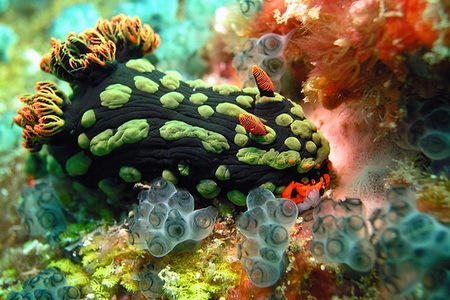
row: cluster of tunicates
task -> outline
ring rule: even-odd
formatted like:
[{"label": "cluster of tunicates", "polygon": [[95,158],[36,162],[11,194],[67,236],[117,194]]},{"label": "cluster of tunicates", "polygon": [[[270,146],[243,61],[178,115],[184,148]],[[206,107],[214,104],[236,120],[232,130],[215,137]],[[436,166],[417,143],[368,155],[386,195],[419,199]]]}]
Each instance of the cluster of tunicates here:
[{"label": "cluster of tunicates", "polygon": [[422,153],[433,161],[433,169],[437,172],[442,171],[450,175],[450,105],[448,99],[433,98],[426,101],[420,102],[415,102],[411,103],[405,107],[407,116],[399,126],[400,133],[405,136],[401,138],[400,145],[404,147],[420,150]]},{"label": "cluster of tunicates", "polygon": [[150,264],[146,265],[139,274],[139,284],[140,290],[144,295],[150,299],[154,299],[158,298],[162,296],[163,290],[164,281],[158,276],[158,272],[155,269],[154,265],[150,263]]},{"label": "cluster of tunicates", "polygon": [[76,287],[67,285],[66,278],[60,273],[54,269],[50,268],[42,270],[42,271],[34,277],[25,282],[23,290],[20,292],[13,292],[8,295],[7,300],[36,300],[40,299],[53,300],[65,299],[64,300],[80,299],[80,292]]},{"label": "cluster of tunicates", "polygon": [[138,195],[139,204],[134,213],[134,218],[131,222],[129,229],[131,243],[141,249],[148,249],[151,254],[156,257],[161,257],[166,255],[176,247],[180,248],[202,240],[212,232],[218,212],[214,207],[210,207],[194,210],[194,198],[190,193],[183,189],[177,190],[172,183],[162,178],[151,181],[149,189],[143,189]]},{"label": "cluster of tunicates", "polygon": [[408,297],[421,285],[421,289],[427,295],[426,299],[448,299],[450,292],[450,230],[435,220],[432,216],[418,211],[415,206],[415,195],[411,190],[403,186],[391,188],[388,193],[386,206],[373,212],[367,223],[363,218],[362,204],[360,199],[347,199],[343,201],[336,201],[325,197],[314,210],[313,239],[311,246],[311,251],[315,258],[323,262],[335,262],[345,264],[357,272],[364,273],[375,268],[381,278],[382,292],[385,296]]},{"label": "cluster of tunicates", "polygon": [[450,295],[450,230],[437,221],[430,215],[418,211],[415,206],[415,194],[409,189],[403,186],[393,188],[388,192],[387,199],[389,203],[385,208],[375,211],[371,218],[371,222],[374,230],[373,243],[377,246],[378,255],[382,260],[379,267],[379,273],[382,279],[383,288],[390,294],[404,296],[410,295],[417,286],[421,285],[428,299],[448,299]]},{"label": "cluster of tunicates", "polygon": [[237,223],[238,227],[246,238],[238,245],[238,258],[247,272],[252,283],[259,287],[266,287],[274,285],[282,275],[287,264],[287,259],[285,253],[289,243],[290,236],[289,231],[295,222],[298,214],[298,209],[295,203],[288,199],[277,199],[269,190],[261,188],[251,190],[247,198],[247,204],[248,210],[238,217]]},{"label": "cluster of tunicates", "polygon": [[233,67],[236,69],[237,73],[244,81],[244,86],[254,86],[252,71],[252,66],[256,65],[262,68],[269,76],[274,85],[276,91],[280,91],[281,87],[281,78],[286,68],[286,60],[283,53],[287,43],[294,31],[292,31],[286,35],[281,35],[272,33],[266,34],[258,38],[250,38],[244,45],[242,51],[235,56],[232,62]]},{"label": "cluster of tunicates", "polygon": [[18,208],[18,211],[25,229],[29,235],[34,236],[44,235],[51,242],[57,241],[59,234],[65,231],[67,226],[65,217],[64,208],[61,203],[58,196],[48,180],[41,179],[36,181],[34,186],[25,188],[22,192],[22,200]]},{"label": "cluster of tunicates", "polygon": [[310,249],[315,258],[323,262],[334,262],[348,265],[350,268],[359,272],[369,272],[373,267],[376,260],[376,255],[374,247],[370,242],[370,235],[368,225],[363,216],[364,206],[360,199],[354,198],[347,198],[343,201],[337,201],[325,196],[315,208],[313,213],[314,221],[312,228],[314,240],[310,245]]}]

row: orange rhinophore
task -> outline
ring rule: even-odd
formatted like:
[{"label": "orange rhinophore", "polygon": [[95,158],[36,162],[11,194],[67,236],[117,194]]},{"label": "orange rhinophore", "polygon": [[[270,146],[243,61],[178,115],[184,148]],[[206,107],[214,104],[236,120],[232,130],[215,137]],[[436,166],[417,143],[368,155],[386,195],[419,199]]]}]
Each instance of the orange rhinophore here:
[{"label": "orange rhinophore", "polygon": [[261,68],[256,65],[252,65],[252,72],[256,82],[256,84],[260,93],[260,96],[274,97],[274,86],[270,78],[267,73],[262,70]]},{"label": "orange rhinophore", "polygon": [[238,116],[240,124],[249,132],[255,135],[262,136],[260,135],[265,135],[267,132],[265,126],[258,118],[251,114],[247,113],[242,113]]}]

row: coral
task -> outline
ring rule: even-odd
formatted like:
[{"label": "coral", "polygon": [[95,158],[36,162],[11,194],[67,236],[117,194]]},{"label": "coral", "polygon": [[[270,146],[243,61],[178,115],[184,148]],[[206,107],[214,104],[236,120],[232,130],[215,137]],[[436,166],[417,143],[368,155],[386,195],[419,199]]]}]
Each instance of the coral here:
[{"label": "coral", "polygon": [[156,257],[161,257],[166,255],[176,247],[186,250],[186,246],[190,243],[200,241],[207,237],[213,230],[218,211],[212,206],[194,211],[194,197],[185,190],[177,190],[172,183],[162,178],[153,180],[150,184],[150,188],[142,190],[138,196],[139,204],[134,213],[134,217],[129,227],[131,243],[140,249],[148,249],[151,254]]},{"label": "coral", "polygon": [[22,192],[22,200],[18,208],[19,213],[26,231],[30,236],[45,235],[50,242],[55,243],[58,239],[59,234],[65,231],[67,227],[64,207],[63,207],[57,194],[47,180],[36,180],[34,186],[25,188]]},{"label": "coral", "polygon": [[49,268],[41,271],[39,274],[25,282],[23,291],[19,292],[14,292],[8,295],[7,300],[16,300],[27,299],[31,300],[38,299],[80,299],[80,292],[76,287],[67,285],[65,277],[54,269]]},{"label": "coral", "polygon": [[[231,85],[211,86],[200,80],[183,82],[179,73],[174,71],[160,72],[147,60],[139,58],[151,54],[159,45],[160,39],[148,25],[142,25],[139,19],[118,15],[109,21],[101,19],[94,28],[79,34],[70,33],[64,43],[53,38],[51,51],[45,55],[40,68],[72,84],[75,92],[67,98],[54,83],[44,82],[37,83],[37,95],[24,95],[21,99],[24,104],[13,121],[23,128],[26,148],[35,152],[40,150],[44,144],[70,177],[89,187],[98,187],[112,199],[120,198],[121,191],[137,182],[148,181],[161,176],[208,199],[223,193],[234,203],[241,205],[249,189],[268,184],[279,193],[292,181],[308,184],[322,182],[321,191],[330,182],[323,178],[329,171],[328,155],[330,150],[328,142],[313,123],[305,118],[302,107],[271,90],[270,78],[257,68],[253,73],[258,73],[258,89],[252,88],[241,89]],[[266,134],[256,135],[249,132],[239,123],[239,116],[243,113],[254,115],[264,123]]]},{"label": "coral", "polygon": [[251,191],[247,198],[247,204],[248,210],[238,217],[237,225],[240,230],[246,237],[238,246],[238,258],[246,270],[253,284],[259,287],[268,287],[274,285],[282,275],[287,264],[287,260],[285,256],[285,252],[289,244],[289,231],[297,217],[298,209],[294,202],[288,199],[278,199],[267,189],[258,188]]}]

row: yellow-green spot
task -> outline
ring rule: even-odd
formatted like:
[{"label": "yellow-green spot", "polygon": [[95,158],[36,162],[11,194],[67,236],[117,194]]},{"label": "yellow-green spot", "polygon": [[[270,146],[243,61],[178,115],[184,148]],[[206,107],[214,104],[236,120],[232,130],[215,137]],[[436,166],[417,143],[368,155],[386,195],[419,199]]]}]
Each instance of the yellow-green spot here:
[{"label": "yellow-green spot", "polygon": [[274,191],[276,187],[272,182],[266,182],[262,184],[261,183],[260,188],[268,189],[266,190],[268,190],[272,192],[274,192]]},{"label": "yellow-green spot", "polygon": [[242,91],[246,93],[252,94],[256,94],[255,95],[259,94],[259,91],[257,87],[244,87]]},{"label": "yellow-green spot", "polygon": [[222,180],[229,180],[230,178],[230,173],[228,167],[225,165],[220,165],[216,170],[215,175],[217,179]]},{"label": "yellow-green spot", "polygon": [[214,198],[215,197],[219,194],[221,190],[220,188],[215,181],[208,179],[204,179],[206,180],[202,180],[197,184],[196,188],[199,193],[204,197],[208,199]]},{"label": "yellow-green spot", "polygon": [[200,105],[197,110],[200,116],[207,119],[212,115],[214,114],[214,109],[208,105]]},{"label": "yellow-green spot", "polygon": [[124,193],[123,192],[125,189],[125,184],[119,182],[119,179],[111,178],[106,178],[98,182],[98,186],[100,190],[101,190],[110,198],[114,200],[121,200],[117,198]]},{"label": "yellow-green spot", "polygon": [[129,166],[124,166],[120,168],[119,173],[119,177],[123,179],[124,181],[129,183],[133,183],[141,181],[142,177],[142,175],[140,171],[133,167]]},{"label": "yellow-green spot", "polygon": [[328,158],[330,151],[330,147],[329,143],[326,139],[322,139],[322,146],[317,150],[316,157],[316,164],[321,164],[324,160]]},{"label": "yellow-green spot", "polygon": [[305,148],[309,153],[314,154],[316,153],[317,149],[317,147],[315,143],[311,141],[307,141],[305,145]]},{"label": "yellow-green spot", "polygon": [[159,129],[160,136],[166,140],[178,140],[184,138],[198,138],[201,142],[204,149],[209,152],[214,153],[220,153],[225,150],[228,150],[230,147],[226,138],[222,135],[218,133],[211,131],[205,129],[200,127],[190,125],[184,122],[176,120],[168,121]]},{"label": "yellow-green spot", "polygon": [[88,110],[84,113],[83,114],[81,118],[81,125],[86,128],[88,128],[94,125],[96,121],[96,118],[95,113],[93,109],[89,109],[91,110]]},{"label": "yellow-green spot", "polygon": [[127,61],[125,65],[129,68],[137,71],[142,73],[147,72],[153,72],[151,71],[155,70],[155,66],[149,61],[145,59],[131,59]]},{"label": "yellow-green spot", "polygon": [[194,93],[189,97],[189,101],[197,105],[201,105],[208,100],[208,96],[206,94],[202,93]]},{"label": "yellow-green spot", "polygon": [[228,96],[230,93],[240,91],[240,90],[237,86],[233,85],[224,84],[220,85],[217,85],[213,86],[213,91],[217,92],[222,95]]},{"label": "yellow-green spot", "polygon": [[162,105],[164,108],[173,109],[177,108],[184,98],[184,95],[178,92],[170,92],[160,97],[160,101]]},{"label": "yellow-green spot", "polygon": [[152,94],[158,91],[159,87],[158,83],[157,83],[150,79],[146,77],[142,76],[136,76],[133,78],[136,88],[141,91]]},{"label": "yellow-green spot", "polygon": [[301,118],[302,119],[306,118],[305,117],[304,112],[301,106],[298,104],[292,101],[291,100],[292,105],[293,105],[290,110],[291,114],[292,114]]},{"label": "yellow-green spot", "polygon": [[228,191],[227,196],[228,200],[232,202],[234,204],[238,206],[245,206],[246,204],[246,195],[241,192],[237,190],[233,190],[229,192]]},{"label": "yellow-green spot", "polygon": [[254,100],[254,98],[247,95],[240,95],[236,97],[236,102],[240,104],[245,107],[251,108]]},{"label": "yellow-green spot", "polygon": [[235,132],[237,133],[246,134],[247,132],[245,128],[242,125],[238,124],[235,127]]},{"label": "yellow-green spot", "polygon": [[304,173],[310,171],[316,164],[314,158],[303,158],[300,162],[297,167],[297,172],[300,173]]},{"label": "yellow-green spot", "polygon": [[293,118],[288,114],[287,113],[283,113],[279,115],[275,118],[276,125],[286,127],[288,126],[293,122]]},{"label": "yellow-green spot", "polygon": [[167,180],[173,183],[173,184],[177,184],[178,183],[178,179],[175,174],[171,171],[167,169],[166,169],[162,171],[162,177]]},{"label": "yellow-green spot", "polygon": [[176,90],[180,85],[180,81],[182,78],[181,74],[175,71],[165,71],[166,75],[161,78],[160,81],[162,85],[171,90]]},{"label": "yellow-green spot", "polygon": [[90,144],[90,140],[89,139],[85,133],[81,133],[78,137],[77,140],[79,147],[83,149],[87,149],[88,148]]},{"label": "yellow-green spot", "polygon": [[81,175],[84,175],[88,170],[91,164],[92,160],[82,151],[81,151],[69,158],[66,162],[65,167],[69,175],[73,177]]},{"label": "yellow-green spot", "polygon": [[264,135],[255,135],[251,133],[249,135],[252,139],[260,144],[269,144],[274,142],[276,138],[276,133],[271,127],[267,126],[265,126],[267,133]]},{"label": "yellow-green spot", "polygon": [[113,84],[106,87],[106,89],[102,92],[100,94],[101,105],[109,108],[113,109],[121,107],[128,102],[131,96],[132,89],[130,87],[120,84]]},{"label": "yellow-green spot", "polygon": [[242,113],[249,113],[237,105],[230,103],[221,103],[216,106],[216,111],[221,114],[225,114],[224,115],[237,117]]},{"label": "yellow-green spot", "polygon": [[306,120],[299,121],[301,120],[295,120],[290,126],[291,129],[294,134],[298,135],[302,138],[306,138],[310,139],[312,134],[315,130],[315,126],[310,121],[305,119]]},{"label": "yellow-green spot", "polygon": [[189,86],[195,90],[195,89],[200,88],[208,88],[212,86],[208,84],[204,81],[200,79],[195,79],[197,80],[190,80],[185,82],[189,85]]},{"label": "yellow-green spot", "polygon": [[248,136],[244,134],[238,133],[237,133],[234,138],[234,142],[237,146],[242,147],[246,145],[248,141]]},{"label": "yellow-green spot", "polygon": [[189,164],[184,161],[182,161],[178,163],[178,170],[180,174],[180,175],[184,176],[188,176],[190,173],[190,169]]},{"label": "yellow-green spot", "polygon": [[277,186],[273,192],[275,195],[281,195],[281,193],[285,190],[286,186],[278,186],[278,188]]},{"label": "yellow-green spot", "polygon": [[149,125],[145,119],[135,119],[128,121],[118,127],[115,133],[112,129],[108,129],[104,131],[93,137],[90,143],[90,150],[94,155],[101,156],[108,154],[115,149],[120,147],[125,144],[135,143],[144,139],[148,136],[149,129]]},{"label": "yellow-green spot", "polygon": [[281,153],[273,149],[273,148],[268,151],[259,149],[254,147],[248,147],[239,149],[236,155],[237,159],[242,162],[251,165],[266,165],[279,170],[285,169],[292,166],[296,164],[300,161],[300,152],[290,150],[281,152]]},{"label": "yellow-green spot", "polygon": [[290,150],[300,151],[301,147],[301,142],[295,137],[287,137],[284,143]]},{"label": "yellow-green spot", "polygon": [[280,102],[284,100],[285,98],[279,94],[277,93],[273,93],[275,94],[274,97],[270,97],[264,96],[261,97],[258,93],[258,95],[256,95],[256,103],[261,103],[259,104],[270,102]]}]

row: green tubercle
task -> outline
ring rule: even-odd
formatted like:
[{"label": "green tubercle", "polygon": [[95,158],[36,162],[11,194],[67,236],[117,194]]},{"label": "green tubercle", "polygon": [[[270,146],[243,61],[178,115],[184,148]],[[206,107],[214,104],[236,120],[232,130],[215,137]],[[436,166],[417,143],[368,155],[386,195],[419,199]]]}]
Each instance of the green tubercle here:
[{"label": "green tubercle", "polygon": [[200,105],[197,110],[200,116],[201,116],[206,119],[207,119],[215,113],[214,109],[208,105]]},{"label": "green tubercle", "polygon": [[274,192],[276,188],[276,186],[271,182],[266,182],[262,184],[261,183],[260,188],[268,189],[266,190],[268,190],[272,192]]},{"label": "green tubercle", "polygon": [[107,196],[114,200],[120,200],[116,198],[120,195],[122,195],[124,190],[125,190],[125,185],[121,183],[117,182],[120,180],[116,179],[118,180],[111,178],[106,178],[98,182],[98,186],[100,190],[104,192]]},{"label": "green tubercle", "polygon": [[160,81],[162,85],[169,89],[173,91],[179,88],[180,84],[180,81],[182,78],[181,74],[175,71],[165,71],[166,75],[161,78]]},{"label": "green tubercle", "polygon": [[234,142],[237,146],[242,147],[246,145],[248,141],[249,138],[248,137],[246,134],[238,133],[237,133],[234,138]]},{"label": "green tubercle", "polygon": [[221,85],[217,85],[213,86],[213,91],[217,92],[222,95],[227,96],[231,93],[234,92],[240,91],[240,90],[237,86],[233,85],[223,84]]},{"label": "green tubercle", "polygon": [[206,180],[201,180],[199,184],[197,184],[196,188],[199,193],[204,197],[208,199],[214,198],[215,197],[219,194],[221,190],[220,188],[215,181],[208,179],[204,179]]},{"label": "green tubercle", "polygon": [[299,120],[295,120],[290,126],[291,129],[294,134],[298,135],[302,138],[305,138],[310,139],[312,135],[312,133],[316,131],[316,128],[314,124],[310,121],[306,119],[301,121]]},{"label": "green tubercle", "polygon": [[217,179],[222,180],[229,180],[231,176],[228,168],[226,165],[220,165],[216,170],[215,175]]},{"label": "green tubercle", "polygon": [[314,158],[303,158],[300,162],[297,167],[297,172],[300,173],[304,173],[310,171],[313,167],[317,166],[316,165]]},{"label": "green tubercle", "polygon": [[246,204],[246,195],[241,192],[237,190],[233,190],[229,192],[228,191],[227,196],[228,200],[232,202],[234,204],[238,206],[245,206]]},{"label": "green tubercle", "polygon": [[235,132],[237,133],[244,134],[244,136],[247,132],[246,130],[242,125],[238,124],[235,127]]},{"label": "green tubercle", "polygon": [[244,87],[242,91],[246,93],[257,95],[258,93],[259,95],[259,91],[257,87]]},{"label": "green tubercle", "polygon": [[162,105],[164,108],[173,109],[177,108],[184,98],[184,95],[178,92],[169,92],[162,96],[161,95],[160,101]]},{"label": "green tubercle", "polygon": [[266,165],[279,170],[285,169],[292,166],[296,164],[300,161],[300,153],[296,151],[290,150],[281,152],[281,153],[273,149],[273,148],[268,151],[259,149],[254,147],[249,147],[247,148],[243,148],[239,150],[236,155],[239,161],[243,162],[250,165]]},{"label": "green tubercle", "polygon": [[182,161],[178,163],[178,170],[181,176],[188,176],[190,173],[190,169],[189,164],[184,161]]},{"label": "green tubercle", "polygon": [[133,167],[129,166],[122,166],[119,171],[119,175],[124,181],[129,183],[133,183],[141,181],[142,177],[142,175],[140,171]]},{"label": "green tubercle", "polygon": [[292,101],[290,101],[293,105],[290,110],[291,114],[292,114],[301,118],[302,119],[306,118],[305,117],[304,111],[303,111],[302,107],[298,104]]},{"label": "green tubercle", "polygon": [[312,134],[312,140],[319,148],[322,144],[322,140],[326,140],[325,139],[322,133],[320,132],[316,132]]},{"label": "green tubercle", "polygon": [[218,133],[201,128],[202,127],[193,126],[181,121],[174,120],[172,121],[167,121],[159,130],[161,137],[167,140],[178,140],[184,138],[198,138],[201,142],[204,149],[209,152],[214,153],[219,153],[230,148],[228,142],[224,136]]},{"label": "green tubercle", "polygon": [[146,77],[142,76],[136,76],[133,78],[136,88],[141,91],[152,94],[158,91],[159,87],[158,83],[157,83],[150,79]]},{"label": "green tubercle", "polygon": [[254,98],[246,95],[240,95],[236,97],[236,102],[245,107],[250,108],[252,107],[252,104],[254,100]]},{"label": "green tubercle", "polygon": [[81,120],[81,125],[86,128],[88,128],[94,125],[96,121],[96,118],[95,113],[93,109],[89,109],[91,110],[88,110],[84,113],[83,114]]},{"label": "green tubercle", "polygon": [[284,100],[285,98],[279,94],[278,93],[274,93],[274,97],[269,97],[265,96],[261,97],[258,93],[258,95],[256,95],[256,103],[263,104],[261,103],[274,102],[280,102]]},{"label": "green tubercle", "polygon": [[316,153],[317,149],[317,147],[315,143],[311,141],[307,141],[305,145],[305,148],[309,153],[314,154]]},{"label": "green tubercle", "polygon": [[260,144],[269,144],[274,142],[276,138],[276,133],[271,127],[267,126],[265,126],[267,133],[264,135],[255,135],[251,133],[249,135],[252,139]]},{"label": "green tubercle", "polygon": [[93,137],[90,143],[90,150],[94,155],[101,156],[108,154],[115,149],[120,147],[125,144],[135,143],[144,139],[148,136],[149,129],[149,125],[145,119],[134,119],[126,122],[117,128],[117,131],[114,133],[113,129],[108,129],[104,131]]},{"label": "green tubercle", "polygon": [[290,150],[300,151],[301,147],[301,142],[297,139],[299,138],[293,137],[287,137],[284,143]]},{"label": "green tubercle", "polygon": [[238,114],[244,113],[248,114],[249,113],[237,105],[230,103],[221,103],[216,106],[216,111],[221,114],[223,114],[229,116],[237,117],[240,115]]},{"label": "green tubercle", "polygon": [[185,82],[189,85],[189,86],[195,90],[195,89],[200,88],[208,88],[212,86],[208,84],[204,81],[200,79],[195,79],[197,80],[190,80]]},{"label": "green tubercle", "polygon": [[152,72],[154,69],[155,71],[155,66],[149,61],[145,59],[131,59],[126,62],[126,67],[137,71],[142,73],[147,72]]},{"label": "green tubercle", "polygon": [[288,114],[287,113],[283,113],[279,115],[275,118],[276,125],[286,127],[288,126],[293,122],[293,118]]},{"label": "green tubercle", "polygon": [[130,87],[120,84],[113,84],[106,87],[106,89],[102,92],[100,94],[101,105],[109,108],[113,109],[121,107],[128,102],[131,96],[132,89]]},{"label": "green tubercle", "polygon": [[86,134],[85,133],[81,133],[78,137],[77,141],[80,148],[85,149],[89,148],[90,142],[90,141]]},{"label": "green tubercle", "polygon": [[81,151],[69,158],[66,162],[65,167],[69,175],[73,177],[81,175],[84,175],[88,170],[91,164],[92,160],[87,156],[85,154],[83,151]]},{"label": "green tubercle", "polygon": [[189,97],[189,101],[197,105],[201,105],[208,100],[208,96],[206,94],[202,93],[194,93]]},{"label": "green tubercle", "polygon": [[162,175],[163,178],[171,182],[175,185],[178,183],[178,179],[175,174],[171,171],[166,169],[167,170],[163,170]]}]

